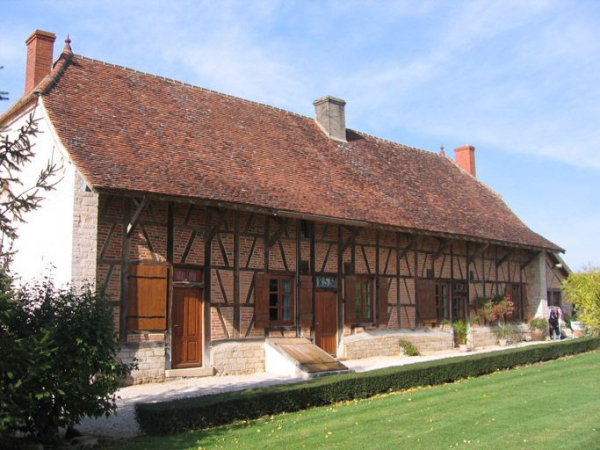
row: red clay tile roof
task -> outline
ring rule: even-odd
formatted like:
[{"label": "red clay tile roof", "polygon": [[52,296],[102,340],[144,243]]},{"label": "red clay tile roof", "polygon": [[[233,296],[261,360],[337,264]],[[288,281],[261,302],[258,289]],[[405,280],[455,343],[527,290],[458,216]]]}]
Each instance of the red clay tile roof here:
[{"label": "red clay tile roof", "polygon": [[348,143],[338,143],[328,139],[312,119],[264,105],[74,55],[52,83],[46,83],[43,101],[60,139],[87,180],[97,189],[125,190],[236,203],[424,231],[449,234],[554,250],[561,249],[532,231],[487,187],[461,170],[447,157],[386,141],[348,130]]}]

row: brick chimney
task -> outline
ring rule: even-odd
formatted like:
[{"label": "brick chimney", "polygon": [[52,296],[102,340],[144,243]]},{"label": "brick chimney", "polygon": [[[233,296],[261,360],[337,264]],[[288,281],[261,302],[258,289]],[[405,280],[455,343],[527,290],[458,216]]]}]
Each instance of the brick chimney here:
[{"label": "brick chimney", "polygon": [[53,56],[53,50],[54,42],[56,38],[55,34],[39,30],[35,30],[26,41],[27,49],[26,77],[25,82],[25,94],[30,93],[40,82],[45,76],[49,74],[52,68]]},{"label": "brick chimney", "polygon": [[317,123],[324,132],[330,139],[342,142],[347,142],[346,137],[345,114],[345,101],[341,99],[330,96],[326,96],[313,102],[315,109]]},{"label": "brick chimney", "polygon": [[474,177],[476,177],[475,154],[475,147],[468,145],[463,146],[455,148],[455,161],[461,168]]}]

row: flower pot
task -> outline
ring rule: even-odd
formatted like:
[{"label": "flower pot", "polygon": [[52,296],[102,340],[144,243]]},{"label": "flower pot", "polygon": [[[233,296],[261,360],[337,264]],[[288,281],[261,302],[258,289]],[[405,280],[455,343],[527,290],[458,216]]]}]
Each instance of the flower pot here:
[{"label": "flower pot", "polygon": [[545,341],[548,334],[546,330],[536,329],[538,328],[534,328],[532,329],[531,330],[531,340],[534,341]]},{"label": "flower pot", "polygon": [[501,347],[506,347],[508,342],[508,340],[504,338],[500,338],[498,342]]},{"label": "flower pot", "polygon": [[471,349],[468,344],[459,344],[459,348],[461,352],[469,352]]}]

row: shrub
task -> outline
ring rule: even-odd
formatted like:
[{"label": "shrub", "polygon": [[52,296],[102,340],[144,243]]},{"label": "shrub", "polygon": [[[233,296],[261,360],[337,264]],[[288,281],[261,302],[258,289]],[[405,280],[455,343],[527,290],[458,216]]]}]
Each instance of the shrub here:
[{"label": "shrub", "polygon": [[458,320],[454,322],[453,327],[455,340],[457,344],[462,345],[467,344],[468,328],[468,324],[462,320]]},{"label": "shrub", "polygon": [[283,385],[176,400],[159,403],[139,403],[135,405],[136,419],[142,431],[150,435],[168,434],[223,425],[239,420],[248,420],[267,415],[296,411],[310,407],[327,405],[336,402],[369,397],[386,392],[399,391],[419,386],[434,385],[485,374],[521,365],[554,359],[566,355],[579,353],[600,348],[600,338],[583,338],[575,340],[543,345],[511,349],[506,351],[414,364],[362,373],[334,375],[295,384]]},{"label": "shrub", "polygon": [[544,331],[548,330],[548,322],[546,319],[542,318],[533,318],[529,323],[531,329],[535,329],[544,330]]},{"label": "shrub", "polygon": [[133,367],[114,362],[118,346],[112,327],[112,307],[105,297],[87,290],[77,294],[72,291],[57,289],[48,281],[23,290],[12,291],[9,278],[0,272],[0,352],[2,359],[0,370],[0,434],[6,435],[16,431],[33,434],[46,441],[55,437],[59,427],[73,426],[83,417],[108,415],[116,409],[116,398],[114,394],[122,377],[126,376]]},{"label": "shrub", "polygon": [[419,356],[420,354],[417,348],[414,344],[409,341],[402,339],[399,342],[400,348],[402,352],[405,356]]},{"label": "shrub", "polygon": [[577,311],[578,319],[586,325],[596,335],[600,335],[600,268],[590,267],[584,272],[570,274],[568,278],[564,280],[562,286],[568,300],[573,303]]}]

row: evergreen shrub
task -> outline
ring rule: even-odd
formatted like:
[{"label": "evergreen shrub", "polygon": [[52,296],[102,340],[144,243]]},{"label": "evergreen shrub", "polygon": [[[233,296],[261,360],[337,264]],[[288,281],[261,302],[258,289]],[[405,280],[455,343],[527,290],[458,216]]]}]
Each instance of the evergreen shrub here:
[{"label": "evergreen shrub", "polygon": [[161,435],[208,428],[226,424],[239,420],[250,420],[266,415],[297,411],[311,407],[327,405],[342,401],[365,398],[384,393],[404,390],[420,386],[436,385],[469,377],[474,377],[517,366],[555,359],[564,356],[593,350],[600,348],[600,338],[582,338],[549,344],[511,349],[503,351],[408,365],[362,373],[332,375],[294,384],[276,386],[154,403],[138,403],[135,407],[136,419],[142,431],[149,435]]}]

